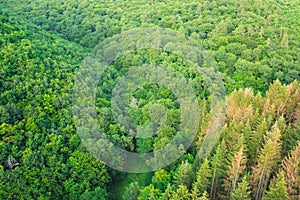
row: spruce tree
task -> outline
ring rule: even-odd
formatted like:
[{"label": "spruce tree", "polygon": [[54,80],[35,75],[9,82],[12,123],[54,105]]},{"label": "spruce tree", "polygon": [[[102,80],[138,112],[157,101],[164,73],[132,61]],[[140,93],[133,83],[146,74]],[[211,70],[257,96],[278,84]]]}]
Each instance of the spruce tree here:
[{"label": "spruce tree", "polygon": [[132,182],[127,188],[123,196],[122,195],[123,200],[134,200],[138,199],[138,197],[140,193],[140,189],[141,189],[138,182]]},{"label": "spruce tree", "polygon": [[247,143],[247,146],[249,150],[249,163],[250,165],[254,165],[254,162],[259,154],[263,144],[263,142],[262,142],[264,138],[263,137],[267,130],[268,130],[268,126],[265,118],[263,118],[259,125],[257,127],[255,131],[251,134],[251,138],[249,143]]},{"label": "spruce tree", "polygon": [[280,172],[277,178],[278,179],[272,179],[270,184],[269,191],[267,191],[265,195],[262,199],[263,200],[285,200],[289,199],[288,193],[287,191],[286,182],[284,177],[284,173],[282,172]]},{"label": "spruce tree", "polygon": [[211,164],[212,172],[212,178],[210,192],[210,197],[215,200],[218,189],[220,186],[220,178],[223,172],[224,157],[223,152],[224,142],[223,142],[217,147],[215,155],[212,158]]},{"label": "spruce tree", "polygon": [[198,187],[194,186],[191,194],[191,200],[199,200],[201,193],[200,195]]},{"label": "spruce tree", "polygon": [[194,183],[194,187],[195,187],[200,191],[198,192],[202,194],[205,190],[207,190],[210,184],[210,179],[212,175],[208,159],[206,158],[205,158],[201,166],[196,175],[196,182]]},{"label": "spruce tree", "polygon": [[258,158],[257,165],[253,168],[252,179],[251,183],[253,188],[254,195],[254,199],[256,200],[260,200],[264,194],[268,184],[271,172],[274,170],[277,165],[277,164],[280,159],[281,146],[280,141],[280,131],[275,123],[274,127],[273,125],[273,130],[267,133],[265,137],[265,143],[263,148]]},{"label": "spruce tree", "polygon": [[190,188],[192,182],[194,178],[193,172],[191,164],[189,164],[187,160],[186,161],[181,163],[176,174],[175,175],[175,179],[174,181],[176,185],[184,185],[189,188]]},{"label": "spruce tree", "polygon": [[250,194],[249,179],[249,175],[245,175],[242,179],[238,184],[234,191],[231,192],[230,196],[230,200],[251,200]]},{"label": "spruce tree", "polygon": [[209,200],[209,196],[207,192],[208,191],[204,191],[202,195],[199,199],[200,200]]},{"label": "spruce tree", "polygon": [[285,113],[285,108],[288,98],[287,88],[285,84],[284,86],[279,80],[276,80],[270,87],[266,94],[266,99],[264,108],[264,112],[268,114],[273,115],[274,118],[277,119]]},{"label": "spruce tree", "polygon": [[287,184],[288,192],[291,197],[291,199],[296,200],[298,195],[299,198],[299,184],[300,186],[299,179],[299,170],[300,150],[300,142],[298,142],[294,150],[285,158],[284,158],[282,162],[283,170]]},{"label": "spruce tree", "polygon": [[189,192],[188,188],[184,185],[179,185],[179,186],[175,192],[173,192],[171,199],[172,200],[189,200],[190,195]]},{"label": "spruce tree", "polygon": [[161,200],[170,200],[172,196],[172,194],[173,192],[170,184],[168,184],[166,189],[161,198]]},{"label": "spruce tree", "polygon": [[226,191],[230,194],[231,192],[235,190],[237,182],[239,181],[241,175],[244,171],[246,168],[246,158],[243,153],[243,147],[241,147],[239,151],[234,155],[230,168],[229,168],[227,176],[224,182],[224,186]]}]

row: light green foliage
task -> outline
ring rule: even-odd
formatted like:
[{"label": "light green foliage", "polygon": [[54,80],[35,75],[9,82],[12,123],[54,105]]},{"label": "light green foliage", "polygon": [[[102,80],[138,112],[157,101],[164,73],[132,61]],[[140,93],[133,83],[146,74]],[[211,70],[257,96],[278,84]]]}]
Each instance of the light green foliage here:
[{"label": "light green foliage", "polygon": [[210,179],[212,176],[212,174],[208,159],[206,158],[205,158],[196,175],[196,180],[194,184],[194,188],[195,186],[199,191],[201,194],[205,191],[207,190],[210,185]]},{"label": "light green foliage", "polygon": [[230,196],[230,200],[239,200],[243,199],[244,200],[251,200],[250,193],[251,193],[250,191],[249,180],[249,176],[245,175],[242,179],[241,182],[239,182],[237,186],[233,192],[231,192]]},{"label": "light green foliage", "polygon": [[289,198],[287,190],[286,182],[285,179],[284,174],[285,173],[281,172],[277,175],[279,176],[275,179],[275,177],[271,182],[270,186],[269,187],[269,191],[267,191],[265,195],[262,199],[263,200],[271,200],[275,199],[280,200],[285,200]]},{"label": "light green foliage", "polygon": [[170,181],[171,180],[170,175],[166,170],[162,169],[161,169],[157,171],[156,171],[153,177],[152,178],[152,183],[158,188],[162,190],[165,190],[167,188],[168,184]]},{"label": "light green foliage", "polygon": [[174,181],[177,186],[181,185],[182,186],[186,186],[184,187],[190,188],[193,180],[193,175],[191,163],[190,165],[186,159],[186,161],[181,163],[179,166],[174,178]]},{"label": "light green foliage", "polygon": [[175,192],[174,191],[170,200],[189,200],[189,195],[190,197],[189,191],[186,186],[182,185],[179,185]]},{"label": "light green foliage", "polygon": [[143,188],[140,193],[138,197],[138,200],[152,200],[159,199],[160,195],[161,197],[161,192],[160,190],[155,188],[154,185],[150,184],[150,185]]}]

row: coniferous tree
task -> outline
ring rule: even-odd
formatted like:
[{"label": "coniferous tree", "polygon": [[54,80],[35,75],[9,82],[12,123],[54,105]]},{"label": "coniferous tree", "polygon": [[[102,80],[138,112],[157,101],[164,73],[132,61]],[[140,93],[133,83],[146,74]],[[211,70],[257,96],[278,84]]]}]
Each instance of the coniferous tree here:
[{"label": "coniferous tree", "polygon": [[192,200],[198,200],[200,198],[201,194],[200,192],[199,194],[199,190],[198,187],[194,186],[192,190],[191,197]]},{"label": "coniferous tree", "polygon": [[[222,134],[224,134],[224,139],[226,147],[226,152],[223,154],[230,154],[237,151],[239,148],[237,144],[239,142],[241,133],[243,128],[242,125],[243,124],[238,124],[233,120],[232,120],[227,128],[226,124],[222,131]],[[236,149],[237,147],[238,149]]]},{"label": "coniferous tree", "polygon": [[261,150],[263,143],[264,142],[262,142],[264,138],[263,137],[267,130],[268,130],[268,126],[265,118],[263,118],[263,119],[257,127],[256,130],[254,130],[250,137],[251,137],[250,141],[251,142],[247,144],[249,151],[248,153],[250,158],[249,159],[249,163],[250,165],[254,165],[254,162],[259,154]]},{"label": "coniferous tree", "polygon": [[175,173],[174,181],[176,185],[184,185],[188,188],[190,187],[193,180],[193,172],[191,164],[189,164],[187,160],[186,161],[181,163],[176,174]]},{"label": "coniferous tree", "polygon": [[175,192],[173,192],[171,199],[172,200],[189,200],[190,195],[189,192],[188,188],[184,185],[179,185]]},{"label": "coniferous tree", "polygon": [[150,185],[145,187],[141,190],[139,195],[138,200],[143,200],[158,199],[158,198],[161,194],[161,191],[158,189],[153,186],[155,185],[150,184]]},{"label": "coniferous tree", "polygon": [[198,200],[209,200],[209,196],[207,192],[208,191],[204,191],[202,195]]},{"label": "coniferous tree", "polygon": [[172,194],[173,192],[170,184],[168,184],[166,189],[164,193],[162,195],[161,200],[170,200],[172,196]]},{"label": "coniferous tree", "polygon": [[162,169],[161,169],[157,171],[156,171],[153,177],[152,178],[152,182],[155,186],[157,188],[163,190],[165,190],[167,186],[171,179],[170,180],[170,176],[166,170]]},{"label": "coniferous tree", "polygon": [[226,122],[228,123],[233,120],[237,123],[239,123],[243,116],[242,110],[239,105],[240,102],[243,96],[243,92],[242,90],[236,91],[236,90],[233,92],[227,97],[226,102],[226,116],[227,120]]},{"label": "coniferous tree", "polygon": [[210,184],[210,179],[212,175],[208,159],[206,158],[205,158],[196,175],[196,182],[192,185],[198,189],[200,194],[207,190]]},{"label": "coniferous tree", "polygon": [[291,199],[296,200],[299,196],[300,183],[299,176],[299,172],[300,152],[300,142],[298,142],[294,150],[286,157],[285,157],[283,161],[282,160],[283,171],[287,185],[289,196],[290,194]]},{"label": "coniferous tree", "polygon": [[238,184],[234,191],[231,192],[230,196],[230,200],[251,200],[250,194],[251,194],[249,183],[249,176],[247,175],[246,174]]},{"label": "coniferous tree", "polygon": [[246,168],[246,157],[245,157],[243,152],[244,148],[242,146],[239,151],[235,154],[232,160],[232,162],[228,172],[228,174],[224,182],[224,186],[226,191],[228,191],[228,195],[229,194],[235,190],[237,182],[239,181],[241,175],[244,171]]},{"label": "coniferous tree", "polygon": [[274,118],[277,119],[285,113],[285,108],[288,98],[288,94],[286,88],[287,88],[285,84],[284,86],[279,80],[276,80],[270,87],[266,94],[266,98],[264,108],[264,112],[266,112],[268,114],[273,115]]},{"label": "coniferous tree", "polygon": [[124,199],[122,200],[137,200],[140,193],[140,187],[138,183],[139,182],[134,182],[130,184],[127,188],[122,198]]},{"label": "coniferous tree", "polygon": [[275,169],[277,164],[280,159],[281,146],[280,141],[280,131],[275,123],[274,127],[273,125],[273,130],[267,133],[265,137],[265,143],[263,148],[259,156],[258,157],[257,165],[253,168],[252,179],[251,183],[253,188],[253,195],[255,200],[260,200],[264,194],[268,184],[271,172]]},{"label": "coniferous tree", "polygon": [[289,96],[289,98],[288,98],[285,110],[285,117],[288,123],[292,123],[293,124],[298,122],[300,118],[299,119],[300,115],[300,107],[299,103],[300,99],[300,86],[297,80],[294,80],[292,83],[287,86],[287,92]]},{"label": "coniferous tree", "polygon": [[262,199],[263,200],[275,200],[273,199],[280,200],[285,200],[289,199],[289,198],[288,194],[285,180],[283,172],[280,172],[277,178],[272,179],[269,188],[269,192],[268,190]]},{"label": "coniferous tree", "polygon": [[212,177],[210,191],[210,198],[215,199],[218,188],[219,186],[220,188],[220,183],[219,185],[221,175],[223,172],[223,162],[224,164],[223,148],[221,148],[225,146],[224,142],[223,142],[217,147],[215,155],[212,158],[211,164],[212,172]]}]

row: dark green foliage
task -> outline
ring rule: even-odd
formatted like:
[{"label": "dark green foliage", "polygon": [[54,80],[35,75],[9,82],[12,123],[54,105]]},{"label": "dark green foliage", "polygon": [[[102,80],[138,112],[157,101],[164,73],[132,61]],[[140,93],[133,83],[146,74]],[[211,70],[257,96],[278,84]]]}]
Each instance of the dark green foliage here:
[{"label": "dark green foliage", "polygon": [[132,182],[127,188],[122,198],[124,200],[136,200],[141,192],[141,189],[138,183],[139,182]]},{"label": "dark green foliage", "polygon": [[0,107],[1,116],[0,127],[0,164],[3,171],[1,176],[0,193],[0,199],[36,199],[40,198],[49,199],[88,199],[91,195],[95,199],[104,199],[107,195],[106,186],[110,178],[104,164],[96,160],[82,148],[79,137],[75,134],[75,128],[72,122],[71,103],[73,74],[81,60],[86,54],[84,49],[78,45],[66,41],[57,36],[50,34],[31,24],[26,25],[2,14],[0,23],[1,29],[0,39],[1,53],[0,64],[1,68]]}]

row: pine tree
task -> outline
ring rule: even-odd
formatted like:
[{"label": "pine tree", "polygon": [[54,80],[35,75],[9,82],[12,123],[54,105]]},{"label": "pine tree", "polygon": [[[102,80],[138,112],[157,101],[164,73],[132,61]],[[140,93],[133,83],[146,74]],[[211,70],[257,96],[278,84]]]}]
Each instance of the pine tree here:
[{"label": "pine tree", "polygon": [[280,141],[280,131],[277,126],[276,122],[274,126],[273,125],[273,130],[267,133],[265,137],[265,144],[258,158],[258,162],[257,164],[253,169],[252,178],[252,182],[251,182],[253,189],[254,195],[254,199],[256,200],[260,200],[264,194],[265,191],[270,177],[271,172],[273,171],[277,164],[280,159],[281,146]]},{"label": "pine tree", "polygon": [[226,102],[226,122],[228,123],[233,120],[235,120],[236,123],[239,123],[243,116],[243,112],[241,107],[239,106],[240,102],[243,97],[243,90],[236,91],[236,90],[233,92],[227,97]]},{"label": "pine tree", "polygon": [[170,184],[168,184],[166,189],[161,198],[161,200],[170,200],[172,196],[172,194],[173,192]]},{"label": "pine tree", "polygon": [[243,173],[246,168],[246,158],[243,153],[243,146],[242,146],[239,151],[235,154],[232,160],[231,166],[230,166],[227,177],[224,182],[224,186],[226,191],[228,191],[229,195],[233,190],[234,192],[236,185],[240,178],[240,175]]},{"label": "pine tree", "polygon": [[122,198],[124,199],[122,200],[136,200],[138,197],[140,193],[140,187],[138,183],[139,182],[134,182],[130,184],[126,190],[125,193]]},{"label": "pine tree", "polygon": [[251,191],[250,193],[249,180],[249,175],[245,175],[242,179],[238,184],[234,191],[231,192],[230,196],[230,200],[251,200],[250,195]]},{"label": "pine tree", "polygon": [[192,166],[188,163],[187,159],[186,161],[181,163],[178,169],[178,171],[175,175],[175,179],[174,181],[176,185],[184,185],[189,188],[190,188],[192,182],[194,178],[193,177],[193,173]]},{"label": "pine tree", "polygon": [[285,180],[283,171],[282,173],[281,171],[276,179],[272,179],[269,187],[269,191],[267,191],[265,195],[262,199],[263,200],[285,200],[289,199],[289,198],[288,194]]},{"label": "pine tree", "polygon": [[196,178],[196,182],[194,183],[194,187],[196,187],[199,191],[201,194],[208,189],[208,188],[210,184],[210,180],[211,176],[212,176],[211,171],[209,164],[209,162],[207,158],[205,158],[200,168],[197,173]]},{"label": "pine tree", "polygon": [[217,146],[216,152],[212,159],[211,163],[212,173],[212,178],[210,192],[210,197],[213,199],[217,198],[216,197],[216,193],[220,184],[219,185],[220,180],[219,180],[223,172],[223,168],[224,158],[223,152],[222,152],[224,148],[221,148],[225,145],[223,141],[218,147]]},{"label": "pine tree", "polygon": [[199,200],[201,193],[200,195],[198,187],[194,186],[191,194],[191,199],[194,200]]},{"label": "pine tree", "polygon": [[287,86],[287,92],[289,97],[287,102],[286,109],[285,117],[287,120],[287,122],[292,123],[296,122],[300,119],[297,120],[297,116],[296,115],[298,110],[299,112],[300,108],[299,102],[300,98],[300,86],[297,80],[296,80],[291,83],[291,84]]},{"label": "pine tree", "polygon": [[207,191],[204,191],[202,195],[198,200],[209,200],[209,197]]},{"label": "pine tree", "polygon": [[236,144],[239,142],[241,133],[243,128],[240,123],[239,125],[234,121],[236,120],[232,120],[227,128],[226,126],[225,126],[222,131],[222,134],[224,134],[224,139],[226,146],[226,153],[224,154],[228,154],[230,153],[235,152],[240,148],[236,149]]},{"label": "pine tree", "polygon": [[257,156],[260,152],[262,146],[263,136],[267,131],[268,130],[268,126],[265,118],[263,118],[263,119],[258,126],[254,132],[253,130],[253,132],[250,137],[251,137],[250,141],[247,145],[249,152],[248,151],[249,159],[249,165],[254,165],[254,162]]},{"label": "pine tree", "polygon": [[298,142],[294,150],[285,158],[284,158],[282,162],[283,170],[287,184],[288,192],[291,197],[291,199],[297,199],[297,195],[299,197],[299,172],[298,172],[300,156],[300,142]]},{"label": "pine tree", "polygon": [[188,188],[184,185],[179,185],[179,186],[175,192],[173,192],[171,199],[172,200],[189,200],[190,195],[189,192]]},{"label": "pine tree", "polygon": [[288,94],[286,85],[282,85],[280,81],[278,80],[276,80],[270,87],[266,94],[266,99],[264,109],[264,111],[268,114],[274,115],[275,119],[276,119],[281,116],[285,113],[285,109],[287,102],[288,98]]}]

